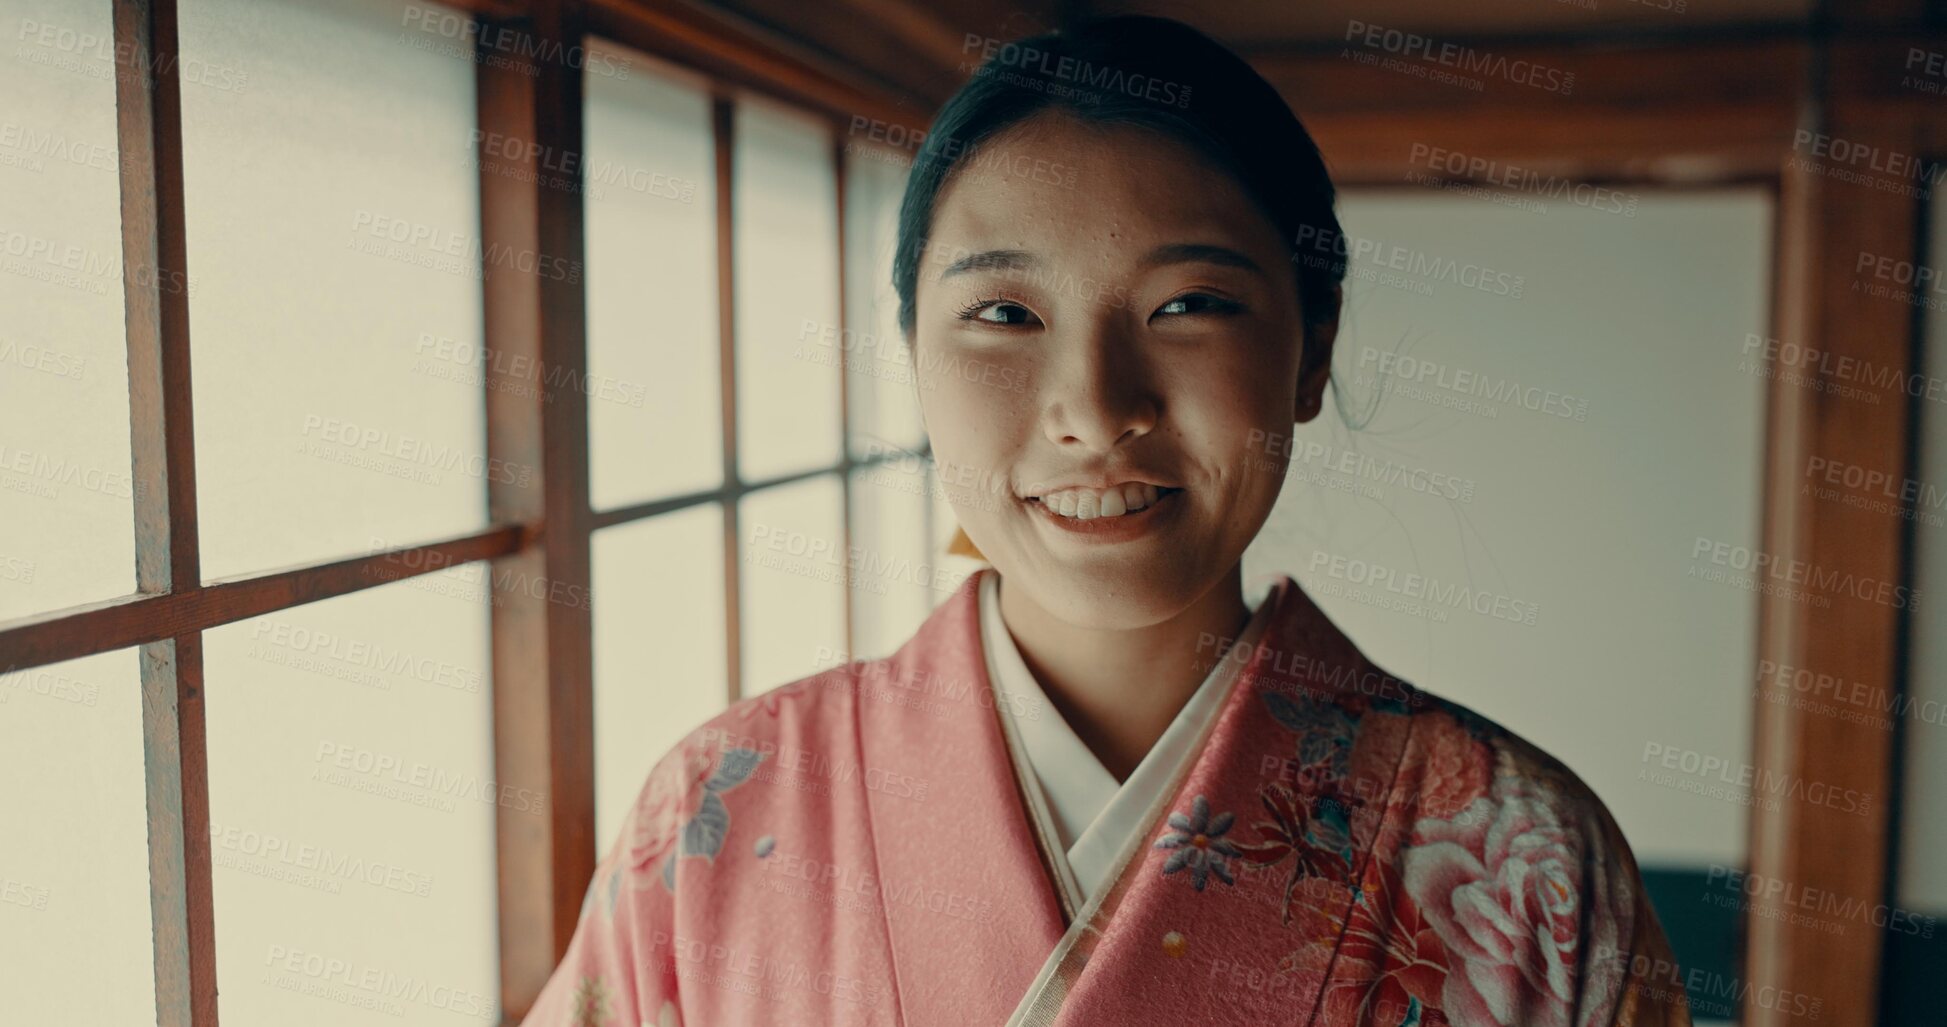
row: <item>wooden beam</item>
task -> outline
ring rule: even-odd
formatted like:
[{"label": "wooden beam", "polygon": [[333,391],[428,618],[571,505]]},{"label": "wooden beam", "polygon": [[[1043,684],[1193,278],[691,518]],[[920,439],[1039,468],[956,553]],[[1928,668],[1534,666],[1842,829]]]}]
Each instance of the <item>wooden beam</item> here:
[{"label": "wooden beam", "polygon": [[597,530],[664,514],[709,502],[734,501],[748,494],[821,476],[844,473],[904,459],[908,454],[887,450],[870,454],[864,459],[854,460],[849,457],[838,463],[789,472],[750,482],[735,482],[724,487],[701,490],[593,512],[592,527]]},{"label": "wooden beam", "polygon": [[[1943,122],[1937,98],[1901,79],[1912,48],[1942,52],[1941,35],[1887,30],[1894,23],[1920,24],[1919,0],[1893,0],[1820,10],[1821,35],[1807,69],[1804,117],[1781,174],[1776,315],[1779,356],[1773,359],[1763,547],[1774,559],[1884,585],[1890,592],[1813,589],[1823,608],[1776,593],[1760,597],[1760,666],[1829,674],[1899,710],[1908,660],[1904,634],[1910,594],[1910,524],[1846,501],[1848,494],[1812,473],[1819,466],[1876,471],[1910,482],[1916,471],[1909,383],[1925,368],[1920,360],[1926,292],[1912,290],[1911,275],[1927,263],[1921,248],[1922,194],[1909,170],[1923,158],[1937,158]],[[1904,717],[1883,726],[1833,717],[1816,705],[1759,702],[1754,742],[1756,771],[1783,782],[1839,790],[1843,804],[1788,797],[1751,808],[1750,872],[1800,894],[1818,893],[1871,908],[1891,903],[1897,762]],[[1790,906],[1758,897],[1748,910],[1745,1022],[1762,1027],[1795,1022],[1788,1009],[1760,1000],[1769,988],[1817,998],[1820,1017],[1832,1022],[1878,1022],[1884,936],[1871,930],[1844,939],[1793,921]],[[1868,157],[1863,168],[1831,147],[1836,139]],[[1787,380],[1787,375],[1813,378],[1816,389]]]},{"label": "wooden beam", "polygon": [[860,76],[825,54],[797,44],[712,7],[683,0],[589,0],[589,32],[694,69],[727,86],[750,89],[821,112],[842,127],[854,118],[874,119],[915,131],[929,122],[936,98],[914,96]]},{"label": "wooden beam", "polygon": [[144,733],[145,806],[148,812],[150,902],[158,1026],[214,1027],[218,1022],[206,738],[201,637],[200,632],[141,646],[139,657]]},{"label": "wooden beam", "polygon": [[841,5],[849,9],[851,18],[883,27],[907,45],[909,58],[945,69],[955,69],[967,58],[966,33],[958,30],[927,5],[906,0],[837,0]]},{"label": "wooden beam", "polygon": [[[482,136],[526,140],[519,174],[481,158],[482,239],[484,252],[521,254],[523,259],[487,262],[483,289],[485,344],[497,357],[486,381],[489,456],[539,468],[530,482],[488,482],[490,516],[497,521],[540,524],[539,544],[497,560],[492,618],[495,779],[542,792],[551,798],[545,819],[496,811],[502,1008],[516,1022],[529,1010],[572,939],[585,887],[595,867],[590,524],[586,379],[586,295],[583,197],[578,182],[584,162],[582,68],[571,56],[584,44],[585,7],[579,0],[537,6],[531,20],[494,26],[533,35],[518,64],[481,60],[478,75],[478,118]],[[576,183],[561,188],[559,171],[541,173],[543,160],[551,168],[573,167]],[[540,390],[508,369],[542,368]]]},{"label": "wooden beam", "polygon": [[1508,165],[1579,181],[1732,182],[1775,176],[1780,155],[1792,148],[1799,123],[1800,100],[1816,46],[1827,48],[1831,92],[1859,100],[1856,118],[1888,125],[1940,125],[1940,95],[1914,86],[1914,81],[1941,82],[1941,76],[1909,68],[1911,51],[1947,53],[1947,32],[1846,27],[1827,39],[1806,31],[1702,35],[1631,42],[1590,39],[1549,42],[1487,39],[1470,44],[1483,56],[1574,75],[1573,87],[1561,92],[1520,85],[1512,75],[1468,74],[1484,86],[1479,91],[1415,76],[1411,69],[1439,67],[1405,56],[1392,65],[1359,61],[1358,55],[1396,56],[1359,45],[1248,50],[1253,65],[1279,89],[1317,139],[1340,185],[1386,185],[1424,181],[1432,147],[1480,159],[1504,174]]},{"label": "wooden beam", "polygon": [[[177,17],[175,0],[117,0],[113,5],[126,342],[128,355],[131,456],[137,590],[142,594],[170,594],[198,588],[200,575],[194,461]],[[163,1027],[215,1027],[218,1021],[206,734],[200,629],[190,628],[146,640],[139,653],[156,1022]],[[73,630],[71,622],[38,633],[43,639]]]},{"label": "wooden beam", "polygon": [[846,141],[842,134],[834,134],[831,150],[833,172],[836,234],[836,283],[838,322],[838,405],[840,425],[840,455],[837,468],[841,489],[841,512],[840,537],[843,560],[841,564],[842,629],[846,653],[858,652],[854,595],[857,585],[852,572],[854,544],[853,527],[855,505],[851,440],[851,416],[849,348],[842,340],[853,338],[848,290],[849,281],[847,225],[848,162]]},{"label": "wooden beam", "polygon": [[536,2],[544,3],[550,0],[406,0],[410,4],[436,6],[441,9],[452,9],[484,17],[506,19],[522,17]]},{"label": "wooden beam", "polygon": [[443,6],[449,6],[485,17],[507,19],[524,16],[536,2],[544,3],[550,0],[436,0]]},{"label": "wooden beam", "polygon": [[723,486],[732,492],[723,499],[722,519],[726,669],[726,703],[739,701],[742,691],[742,627],[741,606],[742,574],[738,551],[741,546],[739,440],[737,424],[735,226],[735,103],[727,94],[713,96],[712,123],[716,184],[716,250],[718,281],[720,396]]},{"label": "wooden beam", "polygon": [[[1829,675],[1889,700],[1902,692],[1905,661],[1901,636],[1909,598],[1908,525],[1901,517],[1845,501],[1852,490],[1829,484],[1818,468],[1853,468],[1910,479],[1915,465],[1908,432],[1915,413],[1905,386],[1917,371],[1921,306],[1899,295],[1898,267],[1920,267],[1920,203],[1909,195],[1824,175],[1798,152],[1781,169],[1777,287],[1767,439],[1763,549],[1772,566],[1759,580],[1794,590],[1760,594],[1760,666]],[[1891,728],[1833,716],[1820,704],[1761,702],[1755,704],[1754,760],[1757,777],[1780,787],[1758,790],[1751,814],[1750,873],[1799,894],[1818,893],[1871,908],[1888,900],[1897,718]],[[1744,1022],[1759,1027],[1796,1023],[1790,1007],[1760,999],[1781,990],[1819,1000],[1821,1022],[1876,1023],[1882,936],[1873,930],[1834,935],[1762,896],[1753,899],[1746,922],[1749,937]],[[1808,108],[1806,129],[1901,153],[1917,153],[1918,125],[1899,131],[1856,101],[1838,95]]]},{"label": "wooden beam", "polygon": [[1815,17],[1822,17],[1843,26],[1884,28],[1891,27],[1918,30],[1928,20],[1929,8],[1939,6],[1931,0],[1815,0]]},{"label": "wooden beam", "polygon": [[820,4],[807,4],[799,0],[711,0],[712,4],[743,23],[759,27],[763,32],[790,39],[805,50],[840,62],[853,76],[881,84],[888,93],[925,100],[914,107],[920,114],[933,109],[967,79],[969,61],[979,59],[978,43],[969,44],[968,36],[978,41],[997,34],[1014,35],[1002,16],[1006,8],[991,6],[977,12],[950,12],[927,0],[828,0]]},{"label": "wooden beam", "polygon": [[1481,89],[1421,77],[1413,72],[1450,69],[1352,42],[1340,47],[1248,51],[1253,66],[1277,88],[1315,136],[1340,185],[1390,185],[1444,176],[1427,161],[1434,148],[1460,154],[1504,175],[1509,165],[1578,181],[1731,181],[1771,175],[1796,126],[1798,92],[1808,48],[1799,38],[1715,39],[1651,47],[1482,41],[1472,51],[1486,71],[1452,70]]},{"label": "wooden beam", "polygon": [[280,610],[519,551],[528,545],[530,532],[521,525],[498,525],[475,533],[426,544],[400,547],[343,559],[216,581],[185,591],[154,594],[134,594],[30,616],[0,624],[0,672],[9,672],[165,640]]}]

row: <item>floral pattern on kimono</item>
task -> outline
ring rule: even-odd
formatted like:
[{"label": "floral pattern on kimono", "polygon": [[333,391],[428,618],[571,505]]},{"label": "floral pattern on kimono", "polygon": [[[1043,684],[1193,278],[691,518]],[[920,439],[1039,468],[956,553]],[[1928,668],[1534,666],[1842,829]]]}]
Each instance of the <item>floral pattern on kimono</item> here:
[{"label": "floral pattern on kimono", "polygon": [[582,977],[576,990],[573,1001],[573,1027],[606,1027],[610,1024],[609,995],[604,979],[600,976]]},{"label": "floral pattern on kimono", "polygon": [[[1238,741],[1253,734],[1289,746],[1270,750],[1281,778],[1255,785],[1258,814],[1240,814],[1237,837],[1247,884],[1270,876],[1286,941],[1276,963],[1252,967],[1263,928],[1235,926],[1250,913],[1226,913],[1220,930],[1178,914],[1150,919],[1155,892],[1135,895],[1105,930],[1185,928],[1189,938],[1211,937],[1221,955],[1212,956],[1252,988],[1293,999],[1289,1011],[1233,1007],[1226,1015],[1241,1022],[1286,1022],[1348,1027],[1604,1027],[1634,1023],[1687,1024],[1680,988],[1650,986],[1640,975],[1645,967],[1675,968],[1625,842],[1604,805],[1574,773],[1530,743],[1459,705],[1414,689],[1410,703],[1275,688],[1259,692],[1255,715],[1282,730],[1265,732],[1244,715]],[[1028,1023],[1088,1024],[1102,1017],[1117,989],[1136,993],[1129,1002],[1160,1003],[1168,987],[1115,973],[1088,989],[1086,973],[1065,970],[1071,1016]],[[1233,800],[1191,779],[1199,807]],[[1155,849],[1171,850],[1184,828],[1174,821]],[[1241,933],[1254,937],[1246,947],[1229,940]]]},{"label": "floral pattern on kimono", "polygon": [[1213,816],[1205,796],[1197,795],[1188,814],[1176,812],[1170,814],[1167,822],[1170,830],[1152,847],[1169,852],[1160,870],[1165,876],[1188,868],[1191,886],[1200,893],[1212,877],[1226,884],[1236,884],[1228,864],[1230,860],[1242,858],[1243,854],[1231,840],[1225,837],[1235,821],[1235,815],[1226,811]]},{"label": "floral pattern on kimono", "polygon": [[[1478,731],[1479,719],[1455,714],[1454,704],[1428,696],[1434,707],[1418,717],[1400,762],[1399,779],[1417,786],[1393,790],[1342,933],[1309,938],[1282,958],[1279,971],[1323,985],[1320,1023],[1478,1027],[1589,1027],[1603,1023],[1620,985],[1623,963],[1616,958],[1622,926],[1636,911],[1635,868],[1610,849],[1613,826],[1605,809],[1568,769],[1510,733]],[[1332,892],[1303,891],[1301,920],[1329,922],[1340,915]]]},{"label": "floral pattern on kimono", "polygon": [[1122,868],[1070,926],[1028,818],[980,650],[976,576],[968,579],[893,656],[832,669],[733,705],[687,735],[655,764],[589,885],[572,941],[523,1022],[528,1027],[664,1027],[748,1023],[874,1027],[951,1025],[1067,1027],[1154,1021],[1357,1027],[1684,1027],[1689,1021],[1674,962],[1626,841],[1601,800],[1563,764],[1485,717],[1387,676],[1365,660],[1287,576],[1274,587],[1272,616],[1169,792],[1158,800]]},{"label": "floral pattern on kimono", "polygon": [[695,745],[681,744],[647,781],[630,822],[630,864],[637,873],[658,873],[665,887],[674,890],[677,859],[694,855],[713,860],[721,850],[730,824],[730,813],[721,795],[748,779],[763,757],[750,749],[732,749],[715,758]]}]

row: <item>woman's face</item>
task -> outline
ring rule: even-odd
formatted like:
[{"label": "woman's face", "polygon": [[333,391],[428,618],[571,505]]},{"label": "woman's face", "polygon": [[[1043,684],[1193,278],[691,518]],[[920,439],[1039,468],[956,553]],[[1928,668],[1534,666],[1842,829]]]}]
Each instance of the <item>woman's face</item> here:
[{"label": "woman's face", "polygon": [[992,563],[1042,609],[1078,627],[1131,628],[1156,623],[1183,610],[1228,574],[1268,516],[1283,480],[1291,425],[1315,416],[1329,361],[1300,381],[1302,323],[1293,265],[1275,228],[1228,175],[1190,149],[1149,130],[1089,125],[1060,114],[1042,114],[1013,127],[966,156],[937,202],[917,285],[914,344],[923,414],[946,493],[966,533]]}]

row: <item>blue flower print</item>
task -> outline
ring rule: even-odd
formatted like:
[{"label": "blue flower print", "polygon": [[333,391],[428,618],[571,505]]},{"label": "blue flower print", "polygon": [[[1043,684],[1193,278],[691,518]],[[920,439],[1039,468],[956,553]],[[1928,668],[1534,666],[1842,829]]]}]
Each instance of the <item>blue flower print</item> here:
[{"label": "blue flower print", "polygon": [[1212,817],[1207,799],[1200,794],[1194,797],[1190,815],[1172,811],[1168,819],[1170,830],[1155,843],[1154,849],[1171,851],[1162,867],[1162,873],[1166,875],[1188,868],[1192,885],[1199,892],[1204,890],[1209,877],[1213,876],[1227,884],[1235,885],[1228,861],[1242,854],[1226,836],[1235,821],[1234,814],[1227,812]]},{"label": "blue flower print", "polygon": [[1334,778],[1346,774],[1348,757],[1357,728],[1358,719],[1340,706],[1306,695],[1296,700],[1276,692],[1266,692],[1262,700],[1275,721],[1298,734],[1295,752],[1300,762],[1305,764],[1326,763]]},{"label": "blue flower print", "polygon": [[695,745],[672,753],[657,767],[631,815],[630,866],[645,874],[659,865],[663,887],[674,892],[677,862],[682,857],[700,857],[713,862],[722,849],[730,827],[730,810],[721,796],[749,779],[765,755],[743,747],[726,749],[714,762],[703,747]]}]

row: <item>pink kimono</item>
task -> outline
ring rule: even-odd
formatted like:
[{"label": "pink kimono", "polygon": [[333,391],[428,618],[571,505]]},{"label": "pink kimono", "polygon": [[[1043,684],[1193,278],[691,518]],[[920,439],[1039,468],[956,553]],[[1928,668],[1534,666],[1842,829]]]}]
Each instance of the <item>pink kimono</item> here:
[{"label": "pink kimono", "polygon": [[892,657],[835,668],[736,704],[689,735],[658,764],[588,889],[573,942],[524,1023],[529,1027],[718,1027],[722,1025],[1079,1025],[1180,1024],[1589,1027],[1690,1024],[1681,979],[1623,836],[1600,800],[1564,765],[1485,718],[1399,681],[1369,663],[1286,575],[1276,579],[1258,638],[1213,639],[1185,659],[1208,669],[1221,659],[1221,706],[1104,886],[1086,903],[1065,892],[1050,864],[1053,842],[1024,805],[1012,732],[1004,728],[982,657],[974,575]]}]

